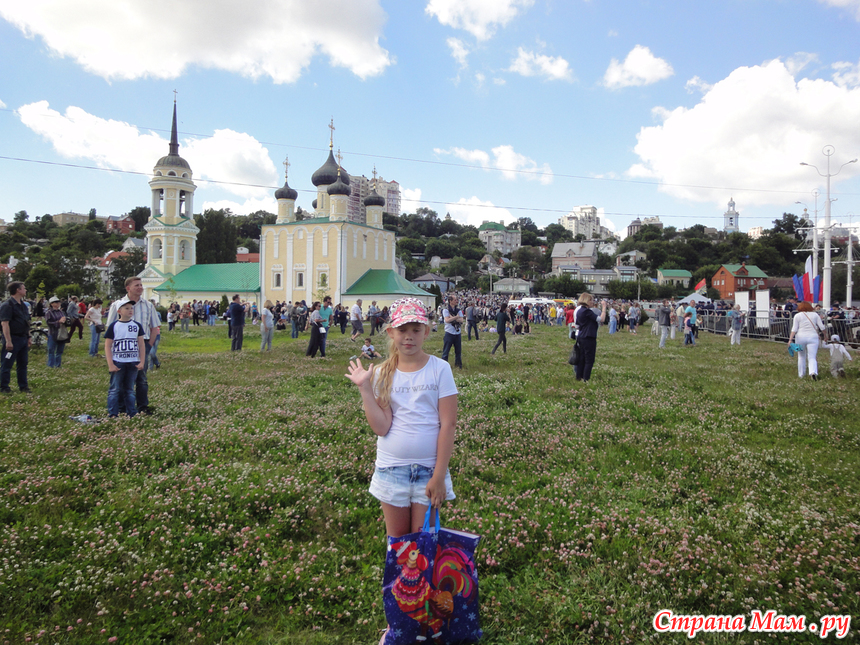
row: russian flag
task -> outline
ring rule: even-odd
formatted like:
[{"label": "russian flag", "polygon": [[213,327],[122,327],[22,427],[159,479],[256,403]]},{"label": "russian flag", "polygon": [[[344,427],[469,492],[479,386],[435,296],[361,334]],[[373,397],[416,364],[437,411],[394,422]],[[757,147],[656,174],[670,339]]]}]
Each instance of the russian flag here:
[{"label": "russian flag", "polygon": [[695,287],[695,291],[697,291],[701,289],[706,288],[706,279],[703,278]]},{"label": "russian flag", "polygon": [[805,262],[805,272],[801,279],[795,278],[795,290],[799,298],[805,301],[812,303],[820,302],[821,290],[821,281],[820,276],[813,275],[812,258],[810,255]]}]

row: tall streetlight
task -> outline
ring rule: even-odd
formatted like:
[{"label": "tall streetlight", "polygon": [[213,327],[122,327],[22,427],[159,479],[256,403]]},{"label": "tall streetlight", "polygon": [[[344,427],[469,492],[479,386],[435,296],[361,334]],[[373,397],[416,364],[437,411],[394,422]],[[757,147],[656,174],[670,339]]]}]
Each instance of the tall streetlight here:
[{"label": "tall streetlight", "polygon": [[849,164],[857,162],[857,158],[842,164],[839,169],[835,173],[831,173],[830,169],[831,157],[835,152],[835,148],[831,145],[827,145],[822,149],[822,153],[827,157],[827,173],[824,174],[814,165],[802,162],[801,165],[813,167],[817,171],[819,175],[826,178],[826,183],[827,193],[825,207],[824,267],[823,272],[823,306],[825,311],[829,311],[831,302],[831,279],[832,275],[831,258],[831,200],[830,195],[831,177],[838,175],[842,168]]}]

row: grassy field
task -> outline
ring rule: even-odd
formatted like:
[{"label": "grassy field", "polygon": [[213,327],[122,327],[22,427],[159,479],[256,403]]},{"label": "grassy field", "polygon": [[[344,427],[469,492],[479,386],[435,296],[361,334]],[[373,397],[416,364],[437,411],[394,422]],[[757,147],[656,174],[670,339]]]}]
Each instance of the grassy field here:
[{"label": "grassy field", "polygon": [[[507,355],[489,356],[494,336],[463,343],[465,370],[454,373],[460,393],[458,437],[451,470],[458,499],[443,509],[444,524],[480,533],[481,617],[488,644],[685,642],[684,634],[656,634],[650,625],[655,612],[745,614],[756,608],[817,618],[830,613],[860,616],[860,441],[858,368],[851,364],[848,379],[799,380],[783,345],[746,341],[738,348],[703,332],[698,347],[684,349],[678,340],[661,352],[653,335],[601,334],[593,379],[586,385],[574,382],[566,360],[570,345],[563,329],[540,327],[530,337],[510,338]],[[385,624],[380,589],[385,542],[380,506],[367,492],[376,445],[361,411],[358,393],[343,376],[348,359],[359,347],[334,331],[327,360],[304,358],[307,336],[295,341],[278,331],[272,354],[258,354],[259,336],[249,329],[242,354],[230,354],[225,326],[164,334],[159,351],[164,367],[149,374],[154,416],[81,424],[68,417],[85,413],[104,418],[108,375],[104,361],[86,357],[87,339],[70,343],[61,370],[46,370],[44,352],[31,354],[31,394],[0,398],[0,598],[0,643],[261,643],[277,645],[375,644]],[[821,642],[817,635],[744,635],[698,635],[704,643]],[[433,353],[442,350],[439,332],[425,346]],[[857,640],[855,623],[846,640]]]}]

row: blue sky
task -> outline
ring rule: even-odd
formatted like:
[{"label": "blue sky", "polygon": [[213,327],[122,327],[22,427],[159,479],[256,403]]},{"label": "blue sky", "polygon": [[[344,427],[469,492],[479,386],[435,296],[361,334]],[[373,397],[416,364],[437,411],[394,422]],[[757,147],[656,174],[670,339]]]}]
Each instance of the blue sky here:
[{"label": "blue sky", "polygon": [[[815,188],[823,215],[825,181],[801,160],[826,170],[825,144],[835,146],[831,171],[860,155],[860,0],[587,1],[513,0],[334,1],[262,0],[252,3],[203,0],[135,2],[131,0],[0,0],[0,218],[8,221],[22,208],[33,216],[69,210],[115,216],[149,202],[148,176],[156,160],[167,152],[173,97],[177,89],[181,153],[190,163],[198,185],[194,208],[229,206],[236,213],[276,209],[272,192],[283,183],[283,159],[289,155],[289,184],[299,191],[298,205],[308,210],[314,197],[310,176],[326,159],[331,118],[347,172],[370,176],[374,166],[383,178],[402,184],[405,210],[424,205],[469,224],[527,216],[543,227],[579,204],[598,206],[607,225],[621,232],[635,216],[655,216],[678,229],[699,223],[720,228],[728,199],[736,200],[742,229],[769,225],[785,211],[813,210]],[[834,219],[860,223],[860,165],[846,165],[832,183]]]}]

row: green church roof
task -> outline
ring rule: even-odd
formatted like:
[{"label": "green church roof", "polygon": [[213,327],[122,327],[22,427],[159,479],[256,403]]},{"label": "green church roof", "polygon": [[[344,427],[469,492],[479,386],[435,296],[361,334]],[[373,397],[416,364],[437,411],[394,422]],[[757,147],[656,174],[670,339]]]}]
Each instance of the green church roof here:
[{"label": "green church roof", "polygon": [[343,296],[354,296],[384,294],[390,294],[424,296],[433,295],[411,283],[394,271],[389,269],[369,269],[344,292]]},{"label": "green church roof", "polygon": [[660,273],[665,277],[682,278],[691,278],[692,276],[691,272],[684,270],[663,269],[659,269]]},{"label": "green church roof", "polygon": [[164,292],[172,290],[179,292],[260,292],[259,263],[226,263],[224,264],[200,264],[192,266],[155,288],[155,291]]}]

